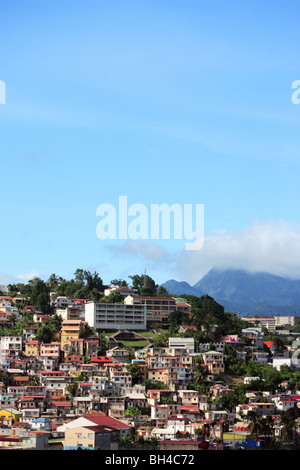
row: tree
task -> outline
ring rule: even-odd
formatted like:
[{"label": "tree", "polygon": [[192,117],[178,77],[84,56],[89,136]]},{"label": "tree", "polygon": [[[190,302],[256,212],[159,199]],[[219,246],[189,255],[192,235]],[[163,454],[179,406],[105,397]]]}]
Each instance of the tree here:
[{"label": "tree", "polygon": [[148,380],[144,380],[141,385],[146,387],[146,390],[158,389],[159,390],[165,389],[168,390],[168,388],[164,383],[159,381],[154,381],[150,380],[146,379]]},{"label": "tree", "polygon": [[260,420],[261,428],[261,432],[263,436],[268,437],[272,436],[272,435],[274,431],[274,425],[273,421],[272,416],[268,416],[264,418],[261,418]]},{"label": "tree", "polygon": [[168,347],[169,341],[169,335],[167,334],[162,334],[158,337],[157,337],[153,343],[153,347]]},{"label": "tree", "polygon": [[173,400],[172,396],[168,395],[164,396],[162,396],[161,399],[161,404],[174,404],[174,400]]},{"label": "tree", "polygon": [[158,289],[157,294],[157,296],[162,297],[166,297],[170,296],[169,292],[167,290],[164,286],[160,286]]},{"label": "tree", "polygon": [[74,383],[67,386],[66,389],[72,398],[74,398],[76,395],[78,388],[78,383],[74,382]]},{"label": "tree", "polygon": [[265,389],[274,393],[277,388],[282,381],[282,378],[280,373],[278,370],[271,366],[267,364],[263,366],[262,371],[262,378],[264,379],[265,383]]},{"label": "tree", "polygon": [[50,304],[50,292],[48,287],[44,281],[38,278],[35,278],[30,300],[33,306],[34,305],[40,312],[41,310],[43,314],[52,314],[54,310],[53,309],[53,308]]},{"label": "tree", "polygon": [[36,334],[36,338],[42,343],[51,343],[54,337],[55,330],[48,324],[43,324],[38,330]]},{"label": "tree", "polygon": [[141,411],[138,407],[132,406],[130,406],[130,408],[129,406],[125,412],[125,416],[136,416],[141,415]]},{"label": "tree", "polygon": [[299,408],[295,406],[294,408],[291,408],[285,412],[281,414],[281,423],[283,424],[282,433],[285,438],[291,440],[295,439],[296,433],[297,424],[298,424],[300,417],[300,410]]},{"label": "tree", "polygon": [[127,281],[120,279],[114,279],[110,281],[111,285],[113,286],[128,287],[128,285]]},{"label": "tree", "polygon": [[146,296],[152,296],[156,295],[158,287],[158,286],[152,278],[147,275],[134,275],[129,277],[132,281],[132,288],[137,289],[139,293],[139,295]]},{"label": "tree", "polygon": [[249,425],[248,429],[250,433],[255,435],[256,439],[257,442],[258,440],[258,438],[261,432],[261,428],[262,428],[261,424],[255,412],[251,411],[249,411],[246,417],[246,419],[250,421],[250,425]]},{"label": "tree", "polygon": [[51,275],[49,279],[53,282],[57,283],[56,293],[57,295],[64,296],[71,298],[89,298],[87,299],[98,301],[101,297],[105,288],[103,284],[102,280],[98,273],[94,272],[93,275],[90,271],[78,268],[74,274],[74,279],[67,281],[63,278],[59,278],[58,284],[57,281],[57,276]]},{"label": "tree", "polygon": [[168,318],[169,323],[172,330],[176,330],[181,325],[190,325],[191,323],[191,319],[188,312],[181,312],[177,310],[173,310],[175,311],[169,313]]},{"label": "tree", "polygon": [[108,303],[124,303],[124,298],[121,294],[119,290],[114,290],[107,296],[103,297],[102,301],[103,300]]},{"label": "tree", "polygon": [[145,439],[141,436],[138,434],[137,430],[133,425],[127,432],[125,437],[119,441],[119,446],[120,448],[131,449],[137,448],[138,449],[145,448],[150,449],[154,449],[158,447],[159,443],[157,439],[155,438]]},{"label": "tree", "polygon": [[59,285],[60,281],[60,279],[55,273],[51,274],[47,282],[47,285],[51,291],[55,291]]},{"label": "tree", "polygon": [[196,358],[194,367],[192,369],[193,378],[195,383],[198,384],[205,380],[208,374],[208,370],[207,367],[202,364],[202,360],[201,356],[197,358]]},{"label": "tree", "polygon": [[134,363],[132,364],[125,365],[127,370],[130,374],[132,378],[132,381],[133,385],[141,382],[142,378],[142,375],[140,367],[138,366],[139,365]]}]

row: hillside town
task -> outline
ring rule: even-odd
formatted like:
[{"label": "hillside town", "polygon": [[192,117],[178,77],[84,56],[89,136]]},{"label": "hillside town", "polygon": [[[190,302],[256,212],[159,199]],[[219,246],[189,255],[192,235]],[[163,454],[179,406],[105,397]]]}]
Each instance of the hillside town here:
[{"label": "hillside town", "polygon": [[[0,299],[0,449],[29,450],[120,450],[124,449],[164,451],[225,450],[299,449],[300,417],[300,372],[297,355],[300,345],[299,319],[292,315],[250,318],[245,317],[239,312],[227,312],[207,295],[199,299],[186,296],[177,297],[156,286],[153,292],[143,290],[143,285],[133,282],[133,286],[113,284],[105,287],[97,299],[68,297],[49,282],[47,286],[47,299],[41,294],[44,281],[34,280],[29,297],[13,285]],[[35,289],[39,289],[39,295],[35,297]]]}]

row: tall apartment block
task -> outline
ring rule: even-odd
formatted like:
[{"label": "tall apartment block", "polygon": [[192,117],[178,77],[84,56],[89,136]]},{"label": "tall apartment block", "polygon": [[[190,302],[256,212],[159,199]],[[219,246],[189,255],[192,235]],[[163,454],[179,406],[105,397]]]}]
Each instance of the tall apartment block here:
[{"label": "tall apartment block", "polygon": [[145,329],[147,325],[146,320],[146,307],[141,304],[135,304],[129,305],[121,303],[114,303],[96,302],[90,301],[85,304],[85,320],[88,324],[96,329],[112,329],[123,330],[127,329],[136,330],[141,330]]}]

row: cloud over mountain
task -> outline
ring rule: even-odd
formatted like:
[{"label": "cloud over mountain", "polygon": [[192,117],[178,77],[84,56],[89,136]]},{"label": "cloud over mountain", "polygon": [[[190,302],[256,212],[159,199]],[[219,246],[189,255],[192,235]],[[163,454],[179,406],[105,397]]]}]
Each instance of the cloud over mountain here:
[{"label": "cloud over mountain", "polygon": [[192,283],[196,282],[212,268],[217,267],[225,269],[244,269],[251,272],[268,272],[280,276],[284,276],[296,279],[300,277],[300,225],[281,221],[270,220],[266,222],[254,222],[249,226],[237,231],[231,230],[216,230],[206,234],[203,249],[198,251],[182,251],[177,261],[177,273],[180,274],[180,278]]}]

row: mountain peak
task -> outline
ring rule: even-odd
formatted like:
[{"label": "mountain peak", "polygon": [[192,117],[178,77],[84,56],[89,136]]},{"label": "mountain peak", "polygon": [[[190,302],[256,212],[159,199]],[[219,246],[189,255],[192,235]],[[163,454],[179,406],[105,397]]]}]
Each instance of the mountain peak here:
[{"label": "mountain peak", "polygon": [[196,284],[192,286],[184,281],[179,282],[174,280],[168,281],[162,285],[171,293],[175,295],[183,295],[183,294],[200,296],[208,294],[227,309],[240,311],[243,314],[250,313],[265,314],[266,316],[270,314],[283,314],[300,315],[300,280],[293,280],[265,272],[251,272],[241,269],[232,269],[212,268],[209,272],[202,277]]}]

